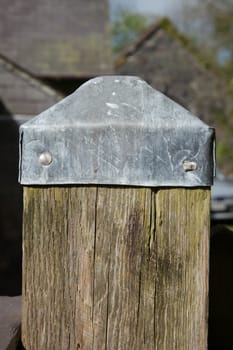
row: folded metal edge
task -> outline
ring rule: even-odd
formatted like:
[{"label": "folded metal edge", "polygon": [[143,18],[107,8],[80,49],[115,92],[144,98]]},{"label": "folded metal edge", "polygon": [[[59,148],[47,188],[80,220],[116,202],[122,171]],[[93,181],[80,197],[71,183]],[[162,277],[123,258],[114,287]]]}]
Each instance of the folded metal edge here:
[{"label": "folded metal edge", "polygon": [[[63,141],[57,149],[53,139],[47,144],[48,138],[44,137],[43,141],[40,140],[41,136],[35,130],[21,126],[20,131],[20,150],[19,173],[19,182],[24,185],[66,185],[70,184],[101,185],[118,185],[152,187],[199,187],[212,185],[215,172],[215,130],[212,128],[207,128],[203,131],[206,132],[204,143],[205,149],[199,149],[197,153],[202,153],[198,160],[199,163],[196,170],[196,161],[195,157],[186,157],[185,153],[177,160],[179,168],[171,164],[170,155],[152,154],[150,159],[146,155],[142,156],[142,161],[133,161],[133,157],[138,157],[138,153],[141,152],[140,148],[131,150],[130,155],[125,151],[128,145],[122,145],[119,155],[116,152],[120,145],[115,143],[115,151],[111,140],[105,142],[104,147],[108,149],[113,146],[112,153],[101,160],[99,165],[96,163],[99,156],[95,151],[95,147],[99,148],[99,144],[94,144],[93,148],[89,147],[85,148],[81,143],[76,142],[76,131],[73,129],[72,136],[73,138],[70,144],[73,148],[69,147],[65,150]],[[125,157],[124,161],[120,163],[118,168],[111,171],[115,164],[110,164],[109,158],[115,157]],[[44,134],[48,134],[50,139],[53,132],[48,130],[39,130]],[[200,167],[200,161],[205,169],[203,172],[196,173]],[[166,165],[163,161],[155,161],[155,159],[163,158],[168,160]],[[148,159],[149,163],[148,168],[143,159]],[[156,148],[156,144],[151,146],[151,150]],[[159,168],[154,172],[153,167]],[[155,136],[152,135],[151,144]],[[79,149],[82,154],[77,155]],[[119,139],[121,136],[120,132],[118,132]],[[50,160],[50,155],[55,158]],[[121,142],[122,138],[116,142]],[[109,163],[109,168],[105,165]],[[99,151],[103,153],[103,149]],[[75,156],[71,156],[73,152]],[[103,174],[105,170],[107,174]],[[129,164],[126,163],[128,159]]]}]

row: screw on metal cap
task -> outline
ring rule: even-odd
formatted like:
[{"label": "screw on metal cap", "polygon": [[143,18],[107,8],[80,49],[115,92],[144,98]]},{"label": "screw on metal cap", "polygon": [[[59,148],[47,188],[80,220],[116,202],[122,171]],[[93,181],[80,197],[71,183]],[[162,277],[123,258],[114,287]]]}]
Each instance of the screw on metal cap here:
[{"label": "screw on metal cap", "polygon": [[71,95],[20,127],[20,144],[21,150],[19,179],[21,183],[26,185],[69,184],[93,184],[147,186],[182,186],[186,187],[201,186],[208,186],[212,184],[214,169],[214,130],[205,124],[185,109],[164,95],[150,87],[146,82],[137,77],[117,76],[106,76],[93,79],[84,84]]},{"label": "screw on metal cap", "polygon": [[44,152],[40,154],[39,159],[40,164],[46,166],[50,165],[52,161],[52,155],[48,152]]}]

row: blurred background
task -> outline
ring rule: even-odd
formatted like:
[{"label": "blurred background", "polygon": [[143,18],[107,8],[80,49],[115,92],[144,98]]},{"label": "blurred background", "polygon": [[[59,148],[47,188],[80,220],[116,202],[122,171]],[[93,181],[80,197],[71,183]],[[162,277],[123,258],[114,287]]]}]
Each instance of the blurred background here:
[{"label": "blurred background", "polygon": [[[219,285],[218,276],[225,276],[225,287],[211,294],[210,315],[210,339],[211,349],[233,349],[233,317],[233,291],[232,287],[233,265],[233,249],[231,227],[233,216],[233,185],[229,179],[233,174],[233,0],[227,0],[108,0],[97,1],[91,0],[39,0],[34,2],[30,0],[0,0],[1,7],[0,14],[0,158],[0,295],[21,295],[21,287],[22,195],[22,187],[17,183],[18,169],[18,128],[21,123],[30,119],[74,91],[79,86],[92,77],[108,74],[139,75],[154,87],[188,109],[209,125],[216,127],[217,141],[217,164],[228,179],[220,175],[219,180],[225,192],[220,188],[214,202],[216,216],[212,215],[213,223],[227,219],[229,226],[224,232],[226,240],[219,245],[215,227],[211,260],[212,272],[211,285]],[[224,322],[225,332],[217,331]],[[218,313],[213,307],[220,304]],[[228,291],[227,295],[222,294],[223,289]],[[225,305],[220,303],[225,298]],[[220,245],[222,250],[216,250]]]}]

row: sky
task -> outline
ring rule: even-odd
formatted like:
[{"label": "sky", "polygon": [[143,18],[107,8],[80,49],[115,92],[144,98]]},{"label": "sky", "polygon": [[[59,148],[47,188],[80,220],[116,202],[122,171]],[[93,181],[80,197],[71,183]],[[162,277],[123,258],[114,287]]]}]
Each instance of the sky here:
[{"label": "sky", "polygon": [[119,7],[127,8],[133,12],[137,12],[147,14],[151,14],[163,16],[168,16],[179,11],[182,6],[182,1],[184,0],[109,0],[111,17],[114,14]]}]

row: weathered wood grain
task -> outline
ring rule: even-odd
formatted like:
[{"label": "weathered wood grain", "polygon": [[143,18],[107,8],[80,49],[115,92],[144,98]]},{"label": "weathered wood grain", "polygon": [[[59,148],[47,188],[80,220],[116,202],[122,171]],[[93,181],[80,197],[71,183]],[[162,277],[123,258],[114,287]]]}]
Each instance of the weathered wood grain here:
[{"label": "weathered wood grain", "polygon": [[208,188],[196,189],[162,189],[115,187],[77,187],[24,187],[23,290],[23,317],[22,330],[23,344],[27,350],[79,350],[103,349],[110,350],[174,350],[203,350],[207,348],[207,311],[209,240],[209,210],[210,192]]}]

